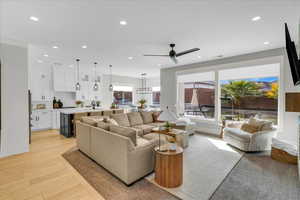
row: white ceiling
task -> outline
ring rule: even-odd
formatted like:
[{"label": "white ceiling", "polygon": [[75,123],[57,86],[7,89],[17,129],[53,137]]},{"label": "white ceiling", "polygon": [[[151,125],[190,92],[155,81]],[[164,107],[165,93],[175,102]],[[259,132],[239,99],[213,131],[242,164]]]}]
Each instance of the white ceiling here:
[{"label": "white ceiling", "polygon": [[[8,41],[16,41],[36,46],[41,51],[34,59],[39,59],[45,62],[60,62],[66,64],[75,64],[75,58],[81,58],[83,64],[91,64],[97,60],[104,69],[104,73],[108,72],[108,65],[113,64],[113,74],[132,76],[138,76],[143,72],[147,72],[149,77],[159,76],[160,63],[164,67],[175,66],[168,58],[152,57],[143,57],[142,55],[148,53],[166,54],[169,50],[168,44],[172,42],[176,43],[176,51],[180,51],[199,46],[200,51],[179,58],[180,65],[207,60],[216,59],[217,55],[223,54],[225,57],[275,48],[284,46],[284,34],[283,23],[288,22],[292,37],[296,40],[298,23],[300,16],[300,0],[209,0],[205,1],[197,0],[153,0],[149,1],[143,0],[15,0],[0,0],[1,6],[0,20],[1,24],[1,40]],[[262,17],[260,21],[252,22],[251,18],[258,15]],[[120,26],[119,20],[124,20],[128,21],[128,26]],[[31,15],[39,18],[39,22],[28,20]],[[87,45],[88,49],[82,49],[81,45]],[[48,54],[49,58],[43,57],[44,52]],[[269,41],[270,45],[264,45],[264,41]],[[60,49],[52,49],[55,44]],[[128,60],[129,56],[133,56],[133,60]]]}]

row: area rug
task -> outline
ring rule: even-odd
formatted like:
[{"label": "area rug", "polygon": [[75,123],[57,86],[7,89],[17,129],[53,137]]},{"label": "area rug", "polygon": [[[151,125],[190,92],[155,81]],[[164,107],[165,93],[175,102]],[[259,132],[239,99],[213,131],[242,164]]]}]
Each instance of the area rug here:
[{"label": "area rug", "polygon": [[[168,188],[162,188],[165,190],[184,200],[208,200],[213,194],[225,179],[238,162],[239,162],[243,155],[243,153],[234,148],[229,146],[222,140],[218,138],[202,134],[195,134],[189,138],[189,147],[184,150],[183,167],[183,184],[179,187],[170,189]],[[154,174],[151,175],[146,178],[154,184],[156,184],[154,180]]]},{"label": "area rug", "polygon": [[102,167],[95,162],[90,159],[84,154],[78,150],[74,149],[63,154],[63,157],[83,176],[88,183],[98,191],[100,195],[104,197],[107,200],[176,200],[180,199],[166,191],[156,186],[145,179],[142,179],[134,184],[132,186],[128,187],[118,179]]},{"label": "area rug", "polygon": [[106,200],[130,200],[132,199],[137,200],[141,199],[150,200],[171,200],[175,199],[194,200],[207,200],[211,197],[242,157],[243,153],[234,148],[229,146],[223,141],[217,138],[199,134],[195,134],[189,138],[189,147],[184,149],[183,168],[183,183],[180,187],[174,188],[164,188],[156,184],[154,180],[154,173],[128,187],[99,165],[77,150],[72,150],[62,155]]}]

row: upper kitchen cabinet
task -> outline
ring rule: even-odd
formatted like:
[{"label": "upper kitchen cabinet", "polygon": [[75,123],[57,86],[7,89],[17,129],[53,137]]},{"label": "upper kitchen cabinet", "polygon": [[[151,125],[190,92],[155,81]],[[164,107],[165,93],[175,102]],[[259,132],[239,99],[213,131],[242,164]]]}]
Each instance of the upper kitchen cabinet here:
[{"label": "upper kitchen cabinet", "polygon": [[51,69],[50,64],[42,63],[33,63],[31,67],[30,82],[30,88],[32,95],[32,100],[35,101],[51,101],[53,97],[52,86],[52,82]]},{"label": "upper kitchen cabinet", "polygon": [[76,72],[74,67],[72,66],[67,66],[55,64],[53,67],[53,83],[54,89],[55,91],[64,92],[75,92],[76,76]]}]

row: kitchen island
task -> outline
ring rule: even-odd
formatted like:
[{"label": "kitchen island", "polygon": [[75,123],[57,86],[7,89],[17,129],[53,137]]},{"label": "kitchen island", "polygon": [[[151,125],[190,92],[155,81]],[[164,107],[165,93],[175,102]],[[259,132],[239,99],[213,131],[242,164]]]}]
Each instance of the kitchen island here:
[{"label": "kitchen island", "polygon": [[64,135],[66,137],[72,137],[76,136],[76,134],[75,121],[81,119],[81,117],[88,116],[102,116],[104,111],[105,112],[117,113],[121,113],[125,111],[122,109],[112,109],[106,110],[108,109],[98,108],[93,109],[91,108],[75,108],[71,109],[63,110],[60,112],[60,134]]}]

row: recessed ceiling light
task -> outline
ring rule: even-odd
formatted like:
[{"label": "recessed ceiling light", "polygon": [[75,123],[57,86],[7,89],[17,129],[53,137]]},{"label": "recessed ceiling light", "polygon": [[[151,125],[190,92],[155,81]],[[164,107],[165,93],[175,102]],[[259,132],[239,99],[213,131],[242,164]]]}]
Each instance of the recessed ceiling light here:
[{"label": "recessed ceiling light", "polygon": [[54,46],[51,48],[58,49],[58,46]]},{"label": "recessed ceiling light", "polygon": [[39,21],[39,18],[38,18],[34,16],[30,16],[30,18],[29,19],[36,22]]},{"label": "recessed ceiling light", "polygon": [[41,60],[37,60],[38,63],[43,63],[43,61]]},{"label": "recessed ceiling light", "polygon": [[134,58],[132,57],[128,57],[129,60],[132,60]]},{"label": "recessed ceiling light", "polygon": [[262,44],[267,45],[271,44],[270,43],[269,41],[266,41]]},{"label": "recessed ceiling light", "polygon": [[45,57],[49,57],[49,55],[47,54],[42,55]]},{"label": "recessed ceiling light", "polygon": [[85,49],[87,48],[87,45],[82,45],[82,48]]},{"label": "recessed ceiling light", "polygon": [[262,18],[260,16],[256,16],[252,18],[252,21],[258,21]]},{"label": "recessed ceiling light", "polygon": [[123,26],[127,25],[127,21],[123,20],[121,20],[120,23],[120,25],[124,25]]},{"label": "recessed ceiling light", "polygon": [[201,59],[203,57],[199,55],[197,57]]}]

